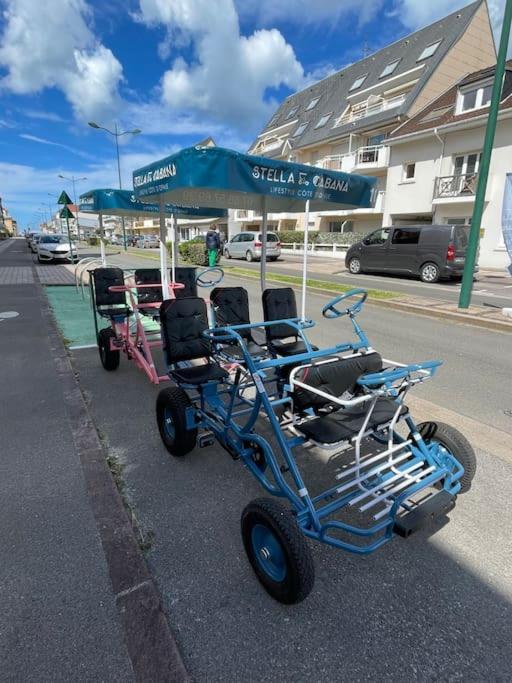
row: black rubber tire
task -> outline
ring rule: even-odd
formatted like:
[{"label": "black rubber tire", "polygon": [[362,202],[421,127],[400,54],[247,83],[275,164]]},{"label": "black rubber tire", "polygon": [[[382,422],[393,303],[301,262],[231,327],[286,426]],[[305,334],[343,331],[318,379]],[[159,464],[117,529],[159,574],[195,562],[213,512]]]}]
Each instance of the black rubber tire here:
[{"label": "black rubber tire", "polygon": [[255,258],[253,254],[249,249],[246,253],[246,259],[248,263],[254,262]]},{"label": "black rubber tire", "polygon": [[228,249],[225,249],[224,252],[224,257],[229,260],[230,258],[231,260],[231,256]]},{"label": "black rubber tire", "polygon": [[[427,262],[422,265],[420,269],[420,278],[422,282],[429,284],[433,284],[438,282],[440,278],[441,273],[439,268],[436,263],[431,262]],[[435,274],[432,274],[427,275],[427,272],[432,273],[432,269],[435,269]]]},{"label": "black rubber tire", "polygon": [[[357,275],[362,273],[361,262],[359,258],[358,257],[355,257],[351,258],[348,264],[348,269],[351,274]],[[351,265],[354,261],[359,263],[359,267],[356,272],[352,270]]]},{"label": "black rubber tire", "polygon": [[279,257],[269,257],[269,259],[268,260],[272,262],[273,262],[277,261]]},{"label": "black rubber tire", "polygon": [[98,348],[101,362],[104,369],[108,371],[114,371],[119,367],[120,361],[120,351],[116,350],[116,351],[111,350],[110,345],[110,340],[115,337],[114,331],[110,328],[104,328],[98,332]]},{"label": "black rubber tire", "polygon": [[[192,404],[186,392],[179,387],[168,387],[160,391],[157,397],[156,406],[156,415],[159,432],[162,440],[168,452],[175,457],[182,457],[189,453],[196,447],[197,437],[197,428],[191,429],[186,429],[186,411]],[[174,436],[171,436],[166,429],[166,412],[170,413],[174,429]]]},{"label": "black rubber tire", "polygon": [[439,422],[427,422],[418,425],[418,429],[426,442],[436,441],[446,448],[458,461],[464,467],[464,473],[460,481],[461,485],[460,495],[469,491],[477,469],[477,462],[475,453],[471,445],[464,435],[455,428],[447,424]]},{"label": "black rubber tire", "polygon": [[[261,498],[253,501],[246,506],[241,516],[241,532],[245,550],[250,563],[260,582],[269,594],[276,600],[284,604],[295,604],[304,600],[310,593],[314,585],[314,564],[307,540],[301,531],[292,512],[276,500],[269,498]],[[268,528],[274,535],[278,541],[284,554],[286,563],[286,577],[281,581],[276,581],[265,572],[255,555],[252,540],[252,531],[255,525],[262,525]]]}]

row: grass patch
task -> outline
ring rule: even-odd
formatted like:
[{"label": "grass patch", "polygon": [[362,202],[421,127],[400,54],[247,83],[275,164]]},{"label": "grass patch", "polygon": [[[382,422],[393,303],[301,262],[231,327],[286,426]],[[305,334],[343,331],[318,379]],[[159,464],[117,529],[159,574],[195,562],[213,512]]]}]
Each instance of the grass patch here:
[{"label": "grass patch", "polygon": [[[319,290],[323,292],[338,294],[347,292],[355,288],[353,286],[340,283],[337,283],[315,279],[307,279],[307,287],[311,289]],[[268,272],[266,278],[269,281],[298,286],[302,286],[302,278],[300,277]],[[402,296],[399,292],[370,289],[365,288],[368,293],[369,298],[375,300],[390,300]],[[230,274],[259,279],[259,274],[257,271],[236,267],[223,267],[226,272]]]}]

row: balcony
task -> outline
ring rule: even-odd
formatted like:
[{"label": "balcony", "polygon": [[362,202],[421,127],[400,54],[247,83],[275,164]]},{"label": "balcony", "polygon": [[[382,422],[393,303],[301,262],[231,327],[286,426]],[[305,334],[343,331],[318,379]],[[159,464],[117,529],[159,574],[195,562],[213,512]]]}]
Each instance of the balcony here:
[{"label": "balcony", "polygon": [[327,157],[321,160],[320,164],[323,168],[350,173],[355,170],[363,172],[385,170],[389,164],[389,147],[382,145],[372,146],[362,147],[353,152],[342,155],[336,155]]},{"label": "balcony", "polygon": [[399,107],[404,103],[407,95],[406,94],[402,94],[395,97],[387,99],[383,98],[372,102],[369,101],[362,106],[360,105],[355,107],[347,114],[338,118],[334,124],[334,128],[343,126],[354,122],[366,117],[381,113],[388,110]]},{"label": "balcony", "polygon": [[457,175],[437,177],[435,181],[434,192],[434,202],[452,201],[473,201],[475,197],[478,183],[478,174],[473,173],[471,174]]}]

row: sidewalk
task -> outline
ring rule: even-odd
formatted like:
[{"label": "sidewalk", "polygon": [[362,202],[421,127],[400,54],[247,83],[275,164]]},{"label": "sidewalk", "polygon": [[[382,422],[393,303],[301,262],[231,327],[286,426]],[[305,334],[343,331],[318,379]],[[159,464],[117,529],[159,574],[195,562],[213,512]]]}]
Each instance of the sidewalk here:
[{"label": "sidewalk", "polygon": [[[35,267],[29,284],[0,285],[0,313],[10,311],[19,314],[0,321],[0,353],[4,361],[0,367],[0,422],[1,444],[0,473],[0,533],[3,542],[0,558],[0,599],[3,611],[0,623],[1,681],[132,681],[140,678],[142,666],[152,680],[183,680],[167,667],[167,676],[158,678],[147,653],[158,666],[163,662],[155,654],[155,645],[170,652],[169,644],[160,637],[165,625],[153,585],[136,544],[131,527],[116,490],[60,340],[53,325]],[[25,244],[18,240],[0,250],[0,271],[29,268]],[[154,642],[145,648],[144,637]]]}]

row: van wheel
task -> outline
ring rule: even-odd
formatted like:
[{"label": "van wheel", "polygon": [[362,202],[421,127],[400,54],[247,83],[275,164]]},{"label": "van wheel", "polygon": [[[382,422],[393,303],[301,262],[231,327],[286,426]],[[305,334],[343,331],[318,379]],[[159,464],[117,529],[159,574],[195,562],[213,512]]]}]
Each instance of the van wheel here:
[{"label": "van wheel", "polygon": [[227,260],[231,259],[231,257],[230,253],[228,249],[225,249],[224,251],[224,255]]},{"label": "van wheel", "polygon": [[423,282],[428,283],[435,283],[439,281],[440,277],[440,269],[436,264],[432,262],[428,262],[421,267],[420,272],[420,277]]},{"label": "van wheel", "polygon": [[350,259],[348,266],[348,269],[351,274],[355,274],[356,275],[361,273],[361,263],[359,258],[353,257],[355,258]]},{"label": "van wheel", "polygon": [[253,253],[249,250],[246,254],[246,259],[249,263],[254,261],[254,257]]}]

